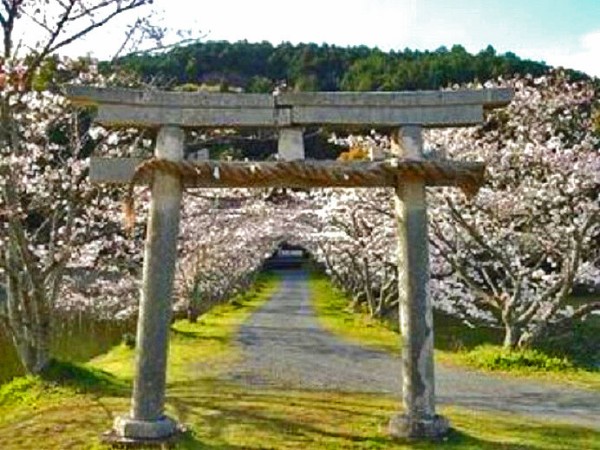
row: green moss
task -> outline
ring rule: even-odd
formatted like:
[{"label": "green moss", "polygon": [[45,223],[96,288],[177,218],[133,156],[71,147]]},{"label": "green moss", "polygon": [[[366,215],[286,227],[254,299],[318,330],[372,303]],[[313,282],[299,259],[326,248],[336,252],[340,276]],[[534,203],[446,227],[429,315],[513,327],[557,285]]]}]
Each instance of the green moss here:
[{"label": "green moss", "polygon": [[85,393],[92,392],[99,392],[105,395],[122,395],[127,393],[128,388],[128,384],[123,378],[118,378],[109,372],[81,364],[52,360],[50,364],[41,375],[42,379],[47,382],[62,386],[68,386],[79,392]]},{"label": "green moss", "polygon": [[44,388],[43,382],[38,377],[30,376],[26,376],[24,377],[20,377],[0,386],[0,407],[22,404],[35,403],[43,392]]},{"label": "green moss", "polygon": [[491,345],[482,345],[466,353],[464,357],[470,364],[476,367],[488,370],[495,371],[525,370],[538,371],[547,371],[560,372],[574,369],[573,364],[565,358],[553,357],[534,349],[510,350]]},{"label": "green moss", "polygon": [[[437,443],[391,439],[387,433],[387,425],[390,417],[397,412],[398,401],[388,396],[351,393],[317,392],[293,390],[251,389],[221,383],[205,387],[206,391],[196,390],[195,396],[188,387],[175,393],[180,402],[179,407],[187,412],[187,421],[190,428],[179,449],[217,448],[272,449],[380,449],[504,449],[551,450],[577,448],[600,449],[600,434],[591,430],[552,423],[543,423],[506,414],[471,412],[461,408],[445,408],[441,411],[451,419],[454,429],[445,441]],[[198,396],[204,400],[200,403],[193,403]]]},{"label": "green moss", "polygon": [[0,407],[14,407],[23,406],[33,408],[42,404],[52,403],[62,398],[80,394],[97,394],[117,396],[127,394],[128,386],[126,382],[104,371],[73,363],[53,360],[40,376],[32,376],[18,377],[7,383],[0,386]]},{"label": "green moss", "polygon": [[[573,449],[600,450],[600,433],[589,429],[548,422],[542,422],[510,414],[477,412],[459,408],[442,408],[441,412],[449,418],[454,428],[448,438],[439,443],[392,440],[387,434],[387,424],[391,416],[397,412],[398,400],[387,396],[366,394],[268,389],[250,389],[244,386],[213,380],[198,380],[192,383],[181,382],[171,386],[168,395],[168,413],[185,424],[188,430],[175,448],[179,450],[214,448],[219,449],[412,449],[431,450],[435,449],[462,450],[488,449],[497,450],[560,450]],[[98,442],[98,435],[110,427],[112,417],[127,410],[128,399],[120,398],[93,399],[89,396],[63,398],[63,404],[41,409],[16,421],[0,422],[0,447],[4,450],[30,449],[43,438],[43,449],[84,449],[109,450]]]},{"label": "green moss", "polygon": [[324,328],[336,334],[342,335],[353,342],[395,353],[399,352],[401,347],[401,336],[380,320],[372,318],[367,314],[355,311],[350,308],[348,299],[344,293],[333,287],[329,279],[321,274],[314,272],[310,275],[309,284],[312,303],[316,311],[319,322]]}]

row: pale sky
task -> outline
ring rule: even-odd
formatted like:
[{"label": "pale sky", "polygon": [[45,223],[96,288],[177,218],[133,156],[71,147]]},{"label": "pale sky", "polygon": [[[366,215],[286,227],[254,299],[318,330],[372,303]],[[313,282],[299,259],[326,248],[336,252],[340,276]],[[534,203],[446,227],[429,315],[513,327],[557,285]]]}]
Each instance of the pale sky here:
[{"label": "pale sky", "polygon": [[[491,44],[500,53],[511,51],[522,57],[580,70],[600,77],[600,0],[312,0],[288,1],[258,0],[248,1],[220,0],[207,2],[184,0],[154,0],[154,7],[159,10],[165,25],[173,29],[192,29],[206,40],[247,40],[251,42],[267,41],[276,44],[286,41],[293,43],[305,42],[326,43],[344,46],[366,45],[384,50],[405,49],[434,50],[443,45],[449,48],[455,44],[462,44],[469,52],[476,52]],[[123,31],[116,25],[95,33],[86,42],[73,45],[69,50],[70,55],[90,53],[101,58],[111,55],[119,45]]]}]

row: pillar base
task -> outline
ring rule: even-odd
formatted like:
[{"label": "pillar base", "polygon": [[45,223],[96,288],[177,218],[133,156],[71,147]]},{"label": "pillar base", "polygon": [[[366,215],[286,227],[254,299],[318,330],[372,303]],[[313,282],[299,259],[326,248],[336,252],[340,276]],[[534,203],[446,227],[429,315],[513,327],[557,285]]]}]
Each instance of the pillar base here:
[{"label": "pillar base", "polygon": [[137,446],[142,445],[147,446],[158,445],[160,446],[174,442],[181,429],[173,419],[165,416],[155,421],[146,421],[133,419],[129,417],[116,417],[112,430],[102,435],[102,441],[108,444],[117,445],[126,445]]},{"label": "pillar base", "polygon": [[439,439],[445,436],[448,432],[450,428],[448,419],[440,415],[435,415],[428,418],[415,418],[405,414],[399,414],[391,418],[389,425],[389,432],[391,436],[399,438],[405,438],[416,439],[420,438],[429,439]]}]

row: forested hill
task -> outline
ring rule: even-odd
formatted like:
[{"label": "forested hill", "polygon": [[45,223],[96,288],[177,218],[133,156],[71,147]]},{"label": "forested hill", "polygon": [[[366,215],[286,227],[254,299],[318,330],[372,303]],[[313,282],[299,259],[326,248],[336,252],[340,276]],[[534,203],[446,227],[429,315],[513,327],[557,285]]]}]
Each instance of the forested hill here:
[{"label": "forested hill", "polygon": [[[161,84],[201,84],[219,86],[225,90],[229,87],[240,87],[249,92],[270,92],[276,83],[284,82],[294,90],[325,91],[352,90],[356,91],[438,89],[452,84],[493,79],[501,75],[508,76],[527,73],[536,76],[546,72],[551,68],[544,63],[521,59],[512,53],[499,54],[490,46],[476,54],[469,53],[459,44],[449,49],[442,47],[434,51],[414,51],[410,50],[385,52],[364,46],[352,47],[341,47],[329,45],[283,43],[275,46],[267,42],[259,43],[214,41],[175,48],[165,53],[150,55],[129,56],[121,60],[122,64],[142,74],[145,79],[160,77]],[[581,73],[571,72],[575,78],[583,77]]]}]

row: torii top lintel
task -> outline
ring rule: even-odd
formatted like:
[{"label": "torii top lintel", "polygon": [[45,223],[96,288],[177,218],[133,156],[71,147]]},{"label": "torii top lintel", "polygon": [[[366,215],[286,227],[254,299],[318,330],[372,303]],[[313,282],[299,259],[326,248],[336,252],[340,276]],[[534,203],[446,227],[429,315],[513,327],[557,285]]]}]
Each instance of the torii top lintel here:
[{"label": "torii top lintel", "polygon": [[341,126],[365,126],[382,127],[406,125],[420,125],[424,127],[442,127],[474,125],[483,122],[483,110],[506,106],[513,97],[512,89],[490,89],[447,91],[383,92],[313,92],[281,93],[277,95],[236,93],[175,92],[113,88],[100,88],[73,85],[66,87],[66,94],[76,104],[98,106],[97,122],[106,126],[127,126],[156,127],[164,125],[173,125],[187,128],[236,127],[286,127],[314,125]]}]

